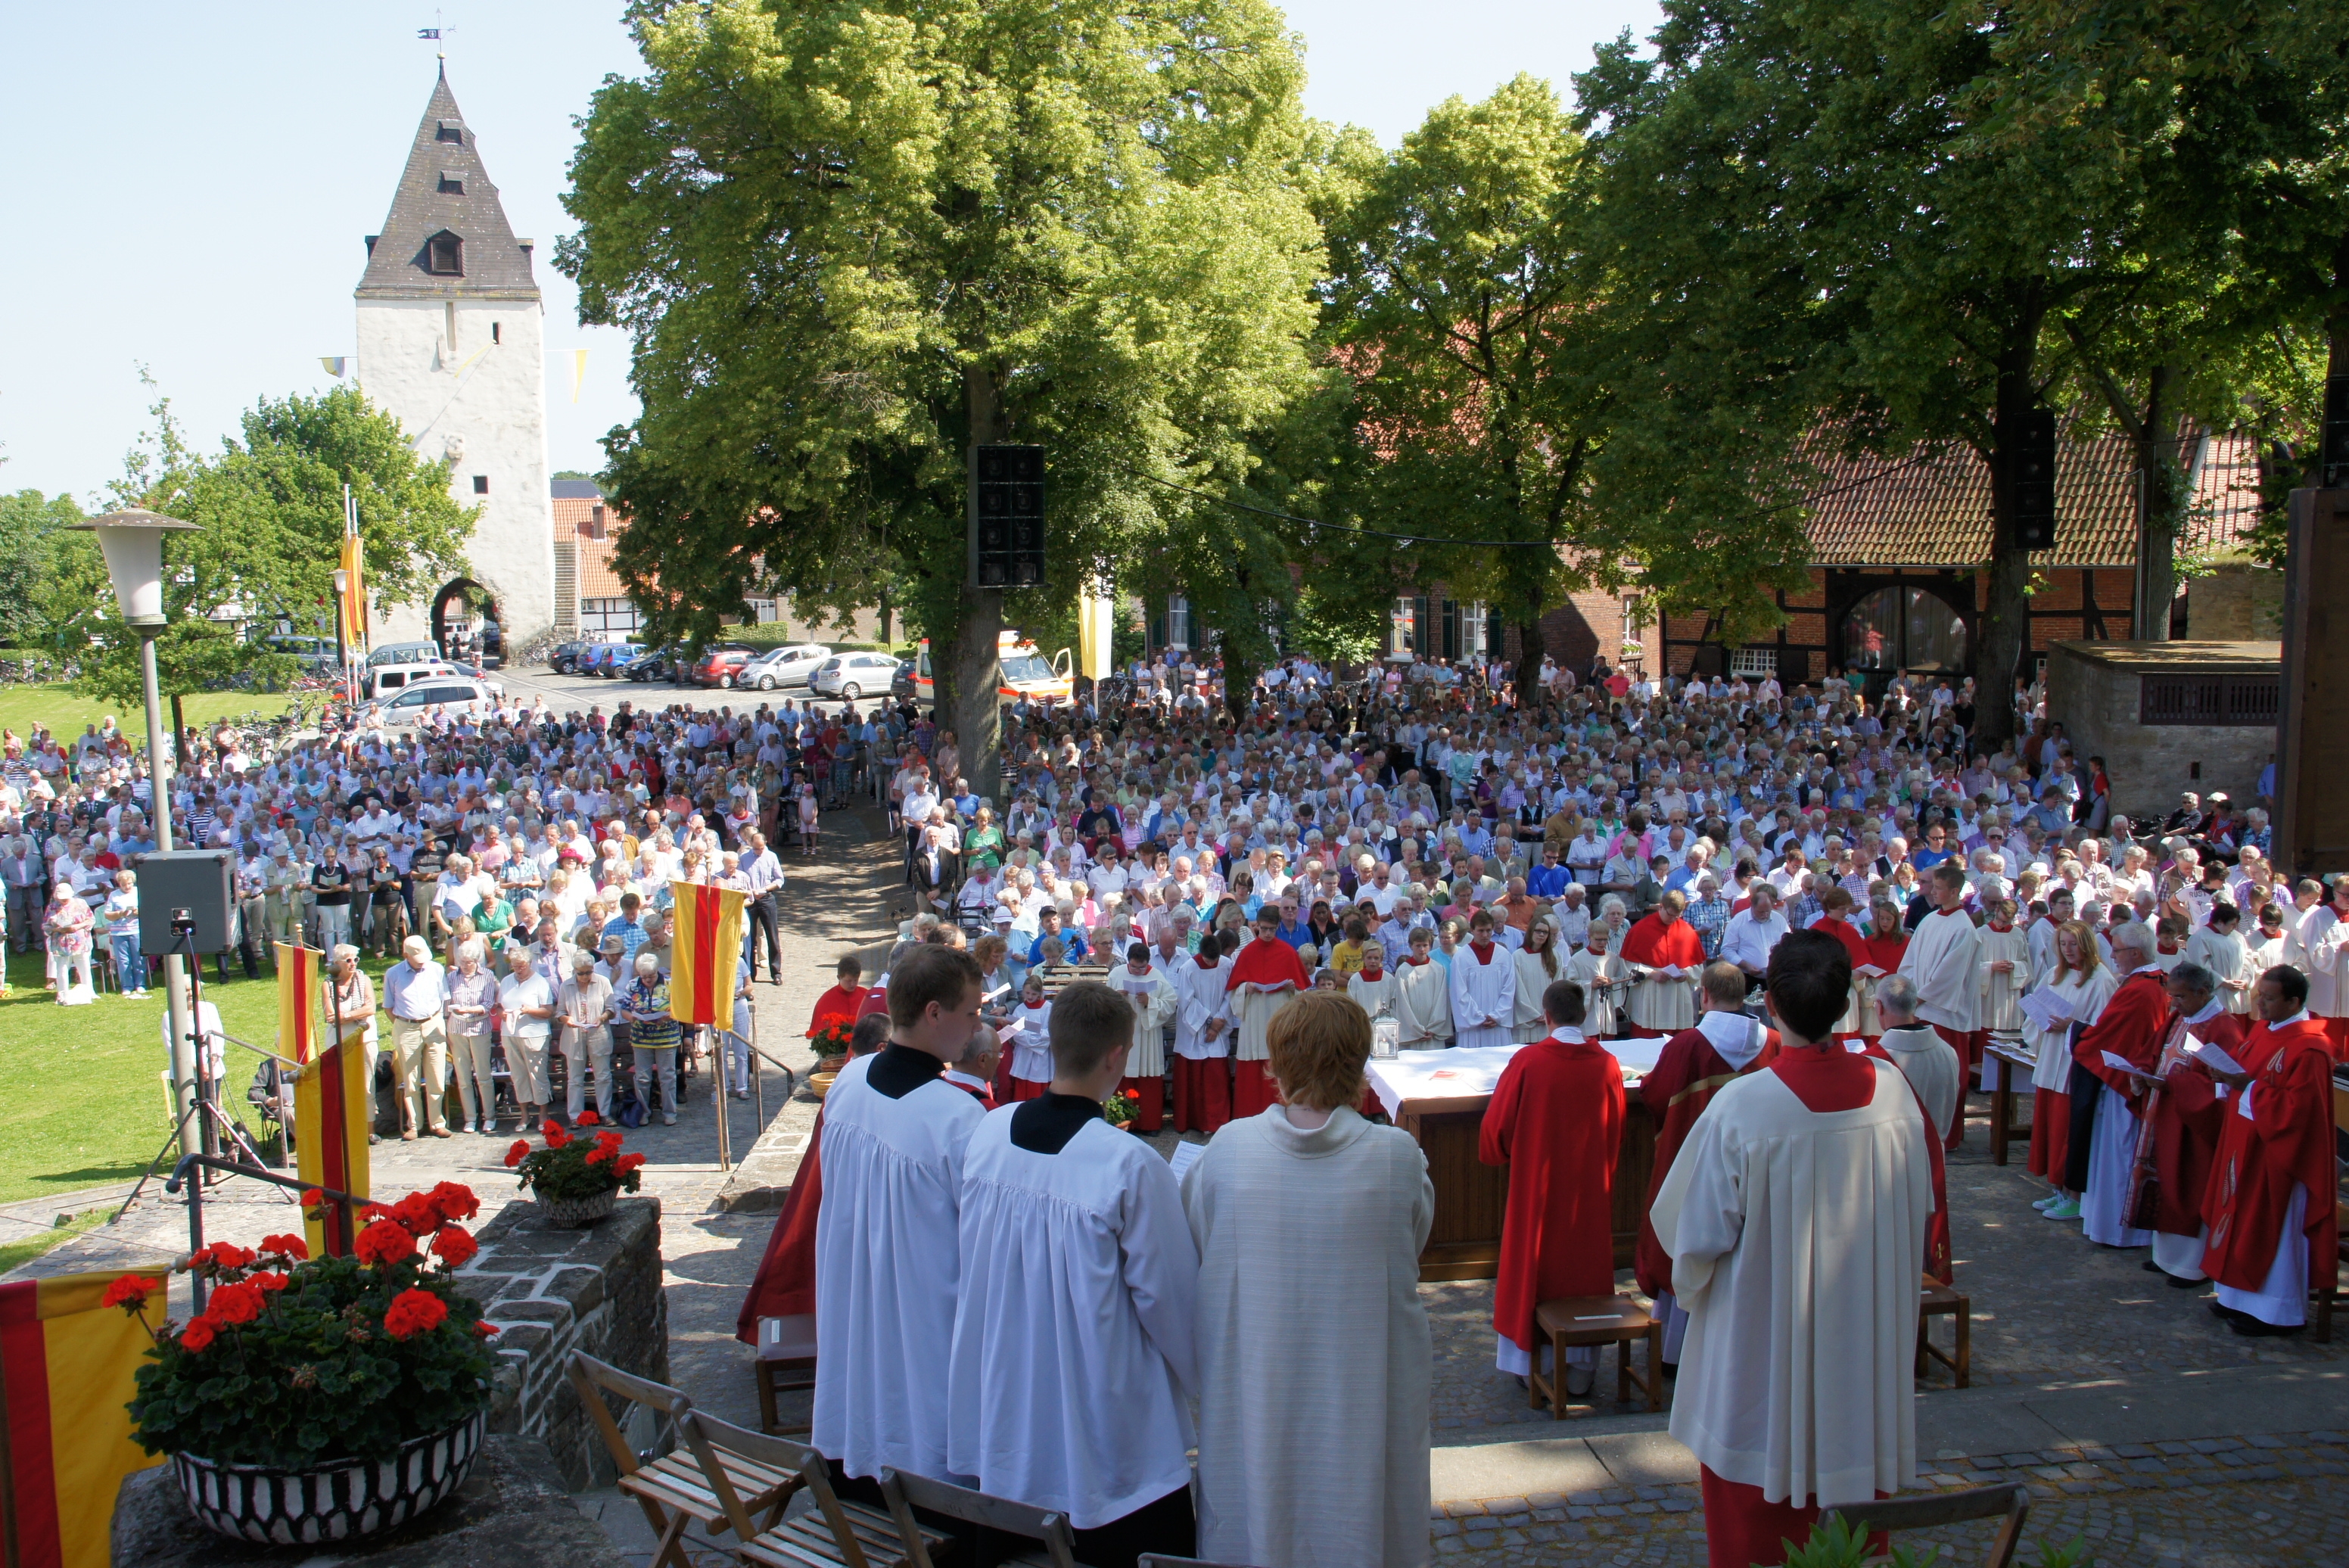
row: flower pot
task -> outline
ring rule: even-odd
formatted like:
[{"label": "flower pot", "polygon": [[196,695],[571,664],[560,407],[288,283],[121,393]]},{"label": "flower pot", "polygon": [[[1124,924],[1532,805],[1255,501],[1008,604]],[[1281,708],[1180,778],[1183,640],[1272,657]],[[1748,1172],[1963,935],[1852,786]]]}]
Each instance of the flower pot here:
[{"label": "flower pot", "polygon": [[186,1452],[172,1456],[174,1473],[196,1519],[221,1535],[264,1543],[291,1544],[351,1541],[398,1528],[444,1501],[466,1480],[481,1450],[485,1416],[478,1411],[447,1429],[411,1439],[382,1460],[334,1460],[306,1469],[285,1470],[254,1464],[220,1463]]},{"label": "flower pot", "polygon": [[548,1224],[557,1228],[580,1228],[605,1218],[612,1212],[616,1196],[616,1190],[609,1190],[593,1196],[575,1199],[553,1199],[533,1193],[534,1203]]}]

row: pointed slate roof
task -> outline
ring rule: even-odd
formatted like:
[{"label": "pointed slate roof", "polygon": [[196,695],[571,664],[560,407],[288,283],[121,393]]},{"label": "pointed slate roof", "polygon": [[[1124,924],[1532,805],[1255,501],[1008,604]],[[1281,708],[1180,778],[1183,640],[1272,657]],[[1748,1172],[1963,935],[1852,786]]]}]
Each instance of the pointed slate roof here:
[{"label": "pointed slate roof", "polygon": [[[368,263],[355,294],[358,299],[540,299],[529,249],[515,238],[479,153],[475,134],[463,119],[446,78],[444,66],[417,130],[409,158],[380,234],[370,238]],[[459,273],[433,271],[432,239],[448,233],[459,240]]]}]

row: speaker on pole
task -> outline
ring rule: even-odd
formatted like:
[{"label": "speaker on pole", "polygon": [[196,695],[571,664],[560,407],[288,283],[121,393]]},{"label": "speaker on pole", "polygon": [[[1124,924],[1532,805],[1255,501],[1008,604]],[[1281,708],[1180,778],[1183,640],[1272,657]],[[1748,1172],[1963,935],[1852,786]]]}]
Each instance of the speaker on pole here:
[{"label": "speaker on pole", "polygon": [[233,878],[231,851],[224,850],[184,850],[145,854],[134,869],[138,881],[141,947],[144,954],[159,958],[174,948],[178,939],[173,928],[174,910],[184,910],[194,922],[194,945],[199,954],[220,953],[232,946]]},{"label": "speaker on pole", "polygon": [[1045,455],[1041,446],[976,445],[971,449],[968,521],[969,583],[983,589],[1041,585],[1045,577]]}]

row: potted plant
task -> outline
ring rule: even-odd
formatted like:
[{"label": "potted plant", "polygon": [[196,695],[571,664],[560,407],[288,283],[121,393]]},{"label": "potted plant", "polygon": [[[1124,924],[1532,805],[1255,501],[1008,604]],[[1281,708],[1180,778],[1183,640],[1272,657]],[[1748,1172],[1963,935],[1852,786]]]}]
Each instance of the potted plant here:
[{"label": "potted plant", "polygon": [[1130,1131],[1135,1130],[1133,1125],[1138,1110],[1138,1098],[1121,1091],[1112,1093],[1104,1102],[1103,1112],[1105,1119],[1113,1127]]},{"label": "potted plant", "polygon": [[[352,1256],[311,1259],[301,1236],[270,1235],[257,1250],[214,1243],[176,1266],[208,1282],[207,1309],[176,1328],[166,1323],[137,1374],[132,1433],[148,1453],[168,1453],[194,1516],[217,1533],[255,1542],[291,1544],[349,1540],[403,1525],[451,1494],[468,1475],[481,1447],[492,1361],[479,1305],[454,1289],[453,1273],[479,1250],[471,1234],[456,1222],[478,1213],[479,1199],[461,1184],[445,1182],[391,1205],[365,1208]],[[126,1275],[109,1291],[108,1302],[140,1315],[165,1281]]]},{"label": "potted plant", "polygon": [[[542,1125],[543,1147],[533,1150],[526,1140],[516,1140],[507,1153],[505,1164],[519,1171],[519,1186],[532,1190],[534,1202],[550,1225],[564,1228],[583,1227],[610,1214],[618,1191],[638,1191],[644,1154],[621,1151],[624,1134],[607,1128],[591,1139],[568,1135],[552,1117]],[[577,1121],[582,1128],[596,1127],[600,1119],[593,1109],[583,1111]]]},{"label": "potted plant", "polygon": [[811,1047],[817,1057],[815,1072],[835,1075],[847,1062],[854,1032],[854,1022],[844,1017],[836,1017],[828,1022],[811,1037]]}]

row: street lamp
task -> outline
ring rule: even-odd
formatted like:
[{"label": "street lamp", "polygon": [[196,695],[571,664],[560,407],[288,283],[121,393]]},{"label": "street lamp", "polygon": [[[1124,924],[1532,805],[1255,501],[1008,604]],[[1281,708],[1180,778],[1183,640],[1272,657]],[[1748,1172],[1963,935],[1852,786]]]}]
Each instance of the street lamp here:
[{"label": "street lamp", "polygon": [[[155,649],[155,639],[165,625],[162,552],[166,532],[196,531],[197,525],[140,508],[98,516],[73,527],[97,534],[122,620],[139,633],[150,785],[150,814],[159,853],[174,850],[170,793],[171,755],[164,746]],[[171,1032],[172,1092],[182,1154],[204,1153],[202,1130],[193,1109],[199,1058],[182,958],[174,944],[165,950],[166,993]]]},{"label": "street lamp", "polygon": [[335,622],[337,650],[337,665],[343,686],[346,704],[356,702],[350,681],[350,666],[345,634],[345,602],[349,587],[349,575],[347,569],[338,567],[332,572],[332,579],[335,599]]}]

